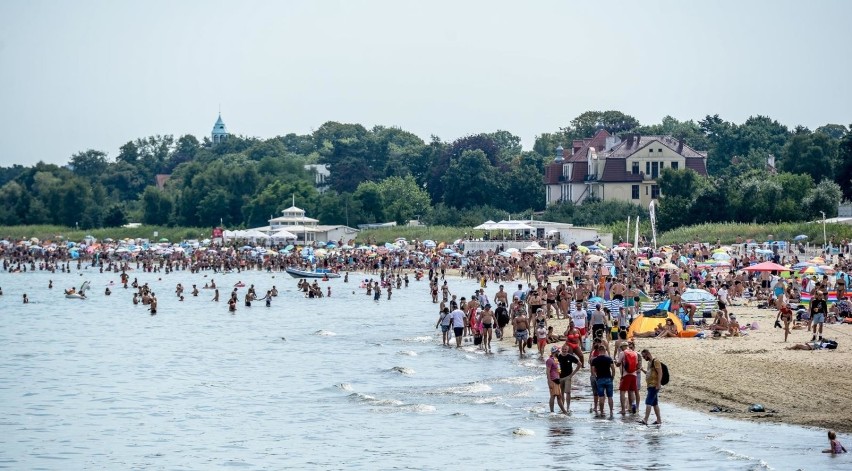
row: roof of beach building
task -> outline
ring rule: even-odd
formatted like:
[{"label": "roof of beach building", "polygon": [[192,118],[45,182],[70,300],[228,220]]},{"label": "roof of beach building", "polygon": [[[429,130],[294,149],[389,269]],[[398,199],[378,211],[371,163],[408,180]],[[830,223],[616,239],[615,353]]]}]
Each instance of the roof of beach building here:
[{"label": "roof of beach building", "polygon": [[228,134],[228,132],[224,123],[221,117],[221,114],[219,114],[218,118],[213,128],[212,133],[214,135],[224,134]]}]

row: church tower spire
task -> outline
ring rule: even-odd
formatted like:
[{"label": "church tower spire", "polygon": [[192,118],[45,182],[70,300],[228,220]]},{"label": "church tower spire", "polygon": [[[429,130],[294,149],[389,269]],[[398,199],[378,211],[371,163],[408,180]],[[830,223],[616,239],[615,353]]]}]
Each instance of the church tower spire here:
[{"label": "church tower spire", "polygon": [[217,120],[212,130],[211,135],[212,142],[214,146],[218,144],[227,140],[228,132],[224,123],[221,117],[221,112],[220,112]]}]

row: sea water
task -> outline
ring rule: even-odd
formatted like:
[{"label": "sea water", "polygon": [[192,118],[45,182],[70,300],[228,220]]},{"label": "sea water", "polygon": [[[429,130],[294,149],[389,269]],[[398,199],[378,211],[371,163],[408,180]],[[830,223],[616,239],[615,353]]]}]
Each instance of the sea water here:
[{"label": "sea water", "polygon": [[[348,283],[339,278],[319,284],[333,288],[331,297],[310,300],[295,290],[296,280],[282,273],[249,272],[225,274],[155,273],[131,272],[131,277],[151,286],[159,299],[158,315],[151,316],[144,305],[132,305],[132,291],[121,288],[117,274],[85,269],[75,274],[43,273],[0,274],[0,457],[0,469],[82,469],[442,469],[850,469],[852,460],[819,453],[827,446],[826,431],[793,426],[741,422],[676,408],[661,394],[664,427],[637,425],[635,418],[597,419],[589,414],[588,369],[576,376],[572,417],[549,413],[543,363],[535,354],[520,359],[510,338],[494,342],[494,354],[486,355],[472,346],[456,349],[441,346],[437,307],[431,301],[426,280],[415,282],[376,302],[359,288],[359,281],[370,275],[352,274]],[[244,292],[253,283],[260,297],[275,284],[280,293],[269,308],[256,300],[251,307],[243,307]],[[65,299],[62,290],[85,280],[93,282],[87,300]],[[472,281],[449,279],[451,292],[469,298],[476,286]],[[220,289],[220,302],[212,302],[213,291],[202,289],[198,298],[191,295],[192,283],[201,287],[213,278]],[[226,300],[236,282],[243,281],[236,314],[228,313]],[[175,284],[183,283],[185,302],[177,301]],[[32,303],[20,303],[25,292]]]}]

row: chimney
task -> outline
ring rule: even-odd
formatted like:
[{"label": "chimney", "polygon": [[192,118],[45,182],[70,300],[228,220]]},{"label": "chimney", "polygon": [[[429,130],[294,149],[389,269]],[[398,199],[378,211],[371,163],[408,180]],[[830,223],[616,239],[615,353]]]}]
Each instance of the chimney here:
[{"label": "chimney", "polygon": [[678,145],[677,150],[678,154],[682,154],[683,150],[684,143],[682,138],[679,138],[678,141]]},{"label": "chimney", "polygon": [[627,148],[628,148],[632,147],[634,139],[634,133],[633,135],[632,133],[627,136],[627,145],[626,143]]}]

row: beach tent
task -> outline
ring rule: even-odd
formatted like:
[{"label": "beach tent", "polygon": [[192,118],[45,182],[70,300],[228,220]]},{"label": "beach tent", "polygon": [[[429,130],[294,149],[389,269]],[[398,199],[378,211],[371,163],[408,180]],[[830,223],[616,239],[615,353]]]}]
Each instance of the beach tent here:
[{"label": "beach tent", "polygon": [[473,229],[480,230],[487,230],[500,229],[496,227],[495,227],[497,223],[492,220],[487,220],[487,221],[480,225],[473,228]]},{"label": "beach tent", "polygon": [[683,331],[683,325],[681,321],[675,314],[659,309],[655,309],[650,311],[645,312],[637,317],[631,324],[628,330],[628,338],[632,338],[637,334],[652,332],[660,324],[665,324],[666,319],[671,319],[674,323],[679,333]]}]

